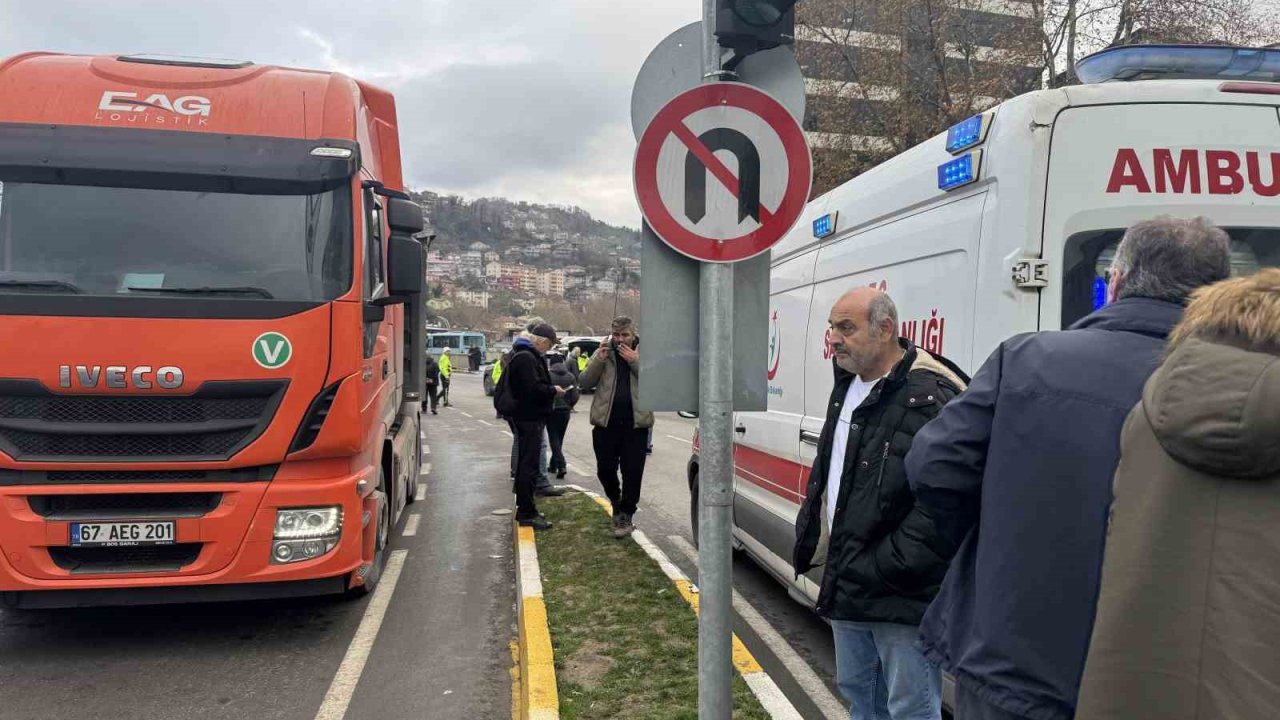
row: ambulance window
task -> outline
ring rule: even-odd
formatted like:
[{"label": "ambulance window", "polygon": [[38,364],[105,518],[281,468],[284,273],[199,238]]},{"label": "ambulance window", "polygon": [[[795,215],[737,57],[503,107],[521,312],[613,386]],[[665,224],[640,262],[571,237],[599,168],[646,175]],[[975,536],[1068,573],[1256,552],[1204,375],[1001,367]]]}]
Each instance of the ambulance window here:
[{"label": "ambulance window", "polygon": [[[1107,273],[1124,230],[1119,228],[1080,233],[1068,239],[1065,249],[1063,281],[1062,328],[1066,328],[1084,316],[1103,306],[1106,301]],[[1231,238],[1232,276],[1248,275],[1257,272],[1260,268],[1280,265],[1280,228],[1225,228]]]}]

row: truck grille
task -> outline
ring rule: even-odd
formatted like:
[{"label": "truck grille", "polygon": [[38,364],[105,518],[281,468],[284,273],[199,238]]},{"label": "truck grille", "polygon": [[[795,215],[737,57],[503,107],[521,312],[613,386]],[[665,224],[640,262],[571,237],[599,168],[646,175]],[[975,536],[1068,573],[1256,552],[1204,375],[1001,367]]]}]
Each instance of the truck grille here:
[{"label": "truck grille", "polygon": [[48,547],[52,561],[61,568],[75,574],[129,573],[146,572],[175,572],[197,560],[202,543],[182,543],[169,545],[147,546],[97,547],[82,548],[66,546]]},{"label": "truck grille", "polygon": [[28,502],[33,512],[50,520],[108,520],[154,518],[202,517],[217,507],[221,499],[221,492],[200,492],[196,493],[125,493],[58,495],[28,495]]},{"label": "truck grille", "polygon": [[118,396],[56,395],[34,380],[0,380],[0,448],[20,461],[134,461],[157,460],[209,461],[228,459],[265,431],[287,387],[286,381],[223,381],[206,383],[189,396],[146,395]]}]

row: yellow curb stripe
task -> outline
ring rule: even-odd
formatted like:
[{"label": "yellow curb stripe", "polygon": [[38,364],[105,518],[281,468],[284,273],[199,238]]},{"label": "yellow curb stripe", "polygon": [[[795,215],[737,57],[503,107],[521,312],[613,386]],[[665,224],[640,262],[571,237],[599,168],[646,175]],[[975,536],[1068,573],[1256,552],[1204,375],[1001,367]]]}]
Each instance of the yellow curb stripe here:
[{"label": "yellow curb stripe", "polygon": [[[741,674],[762,672],[763,669],[735,633],[732,639],[732,662]],[[693,609],[696,615],[700,609],[698,594],[692,591],[692,583],[685,579],[676,579],[674,582],[681,595]]]},{"label": "yellow curb stripe", "polygon": [[533,528],[516,525],[515,537],[518,593],[519,655],[519,699],[514,701],[517,720],[559,720],[558,692],[554,664],[554,658],[537,560],[537,552]]}]

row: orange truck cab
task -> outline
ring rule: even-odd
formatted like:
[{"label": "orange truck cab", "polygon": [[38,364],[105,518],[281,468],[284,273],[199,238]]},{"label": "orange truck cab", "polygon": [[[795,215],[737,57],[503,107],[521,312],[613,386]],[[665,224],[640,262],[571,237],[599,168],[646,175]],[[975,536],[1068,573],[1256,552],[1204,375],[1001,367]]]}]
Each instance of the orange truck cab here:
[{"label": "orange truck cab", "polygon": [[32,53],[0,61],[0,602],[12,607],[55,607],[368,593],[378,582],[391,527],[416,491],[421,446],[419,414],[423,383],[423,212],[404,194],[395,103],[390,93],[339,74],[224,61],[153,56],[95,57]]}]

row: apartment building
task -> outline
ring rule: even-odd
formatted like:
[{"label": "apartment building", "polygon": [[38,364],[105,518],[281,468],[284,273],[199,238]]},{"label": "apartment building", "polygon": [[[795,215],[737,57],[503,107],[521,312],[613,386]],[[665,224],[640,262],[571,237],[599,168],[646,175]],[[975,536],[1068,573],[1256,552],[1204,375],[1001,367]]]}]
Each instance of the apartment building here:
[{"label": "apartment building", "polygon": [[806,107],[804,126],[815,158],[815,196],[937,133],[971,113],[1037,87],[1041,84],[1042,69],[1037,61],[1041,28],[1033,2],[1026,0],[903,0],[889,4],[879,0],[807,0],[798,4],[795,52],[805,77]]}]

